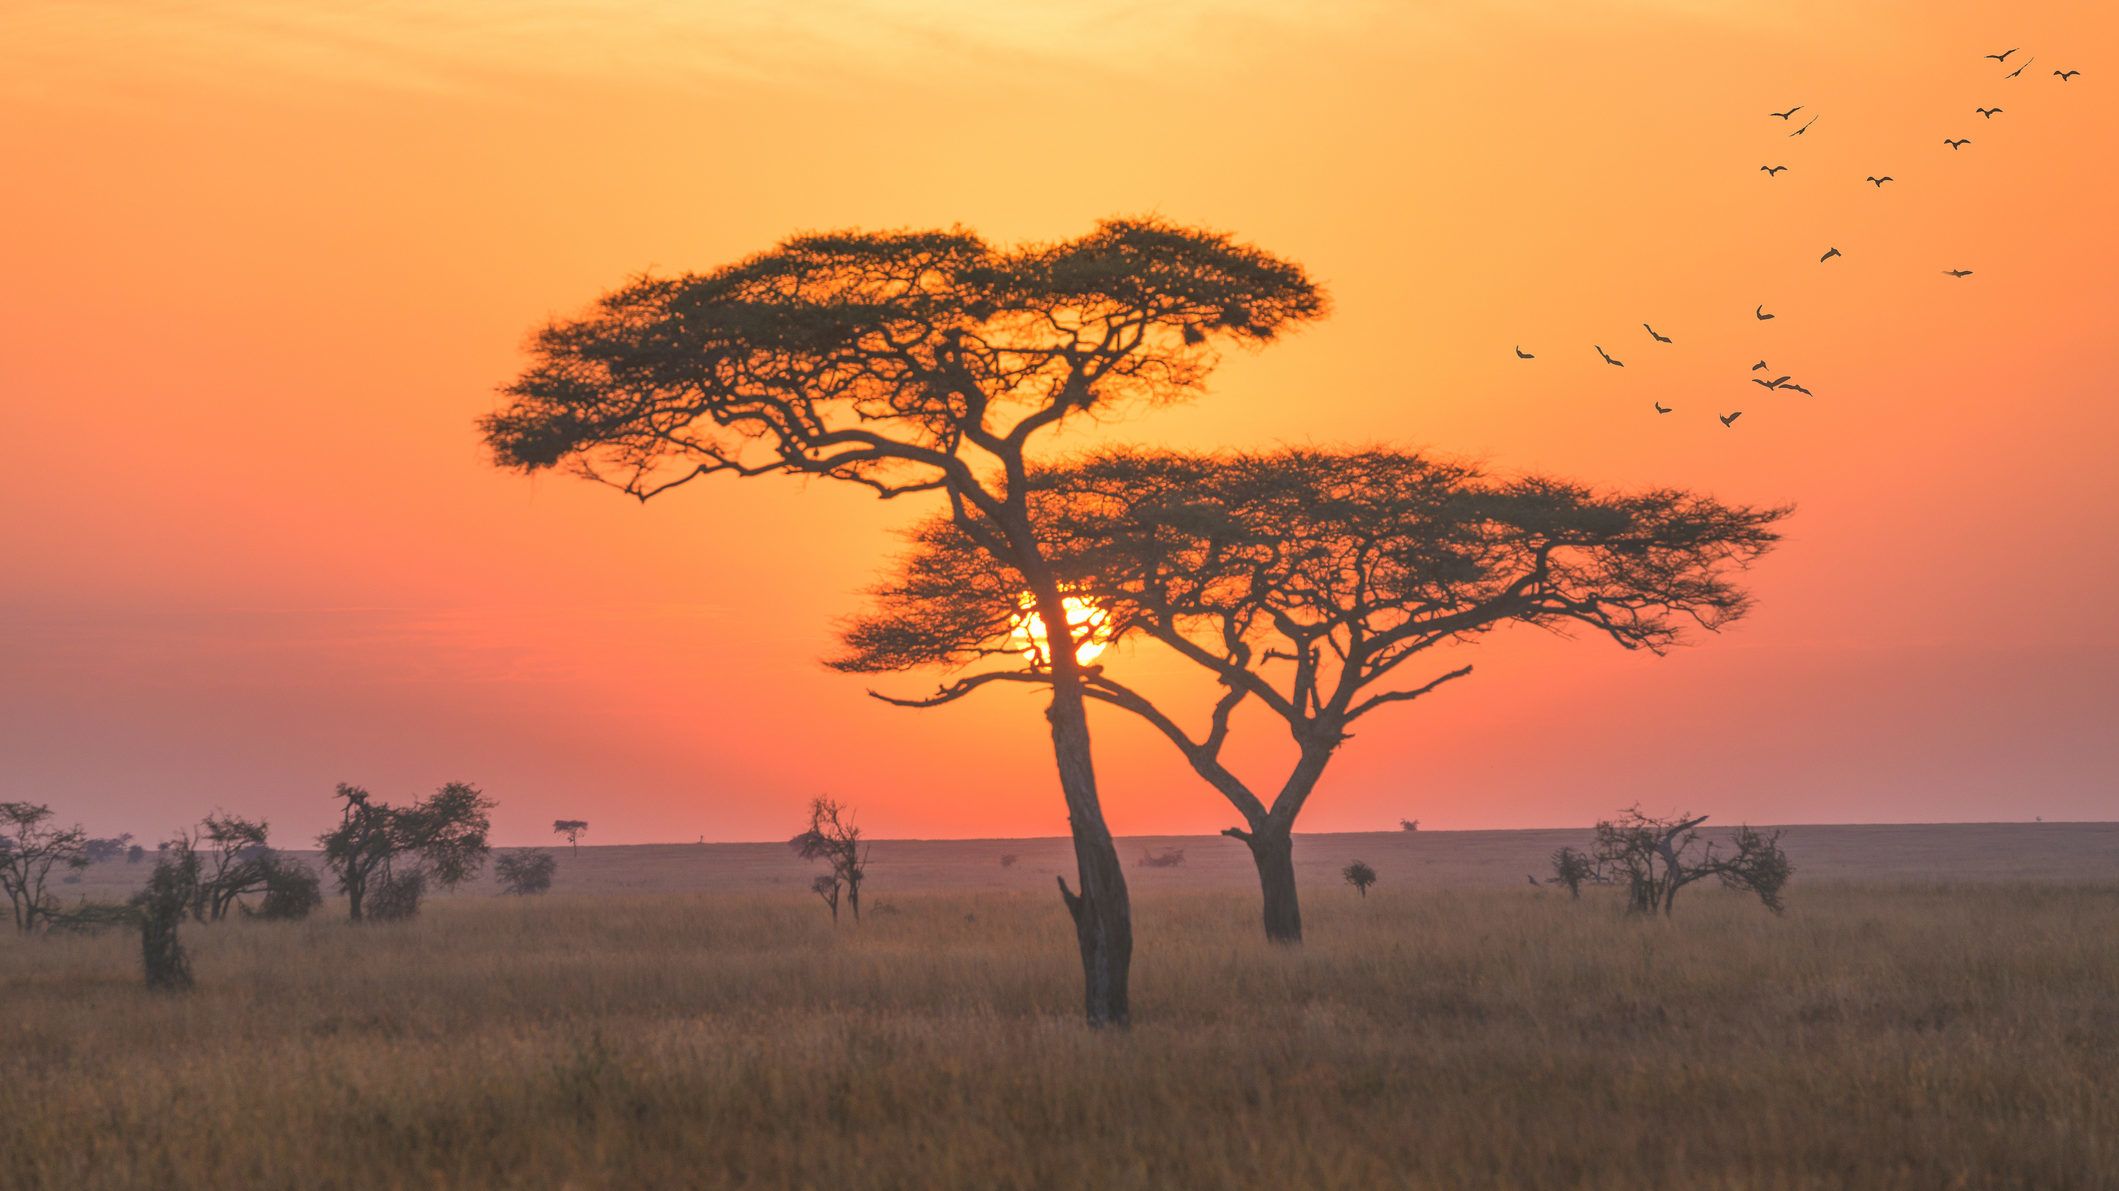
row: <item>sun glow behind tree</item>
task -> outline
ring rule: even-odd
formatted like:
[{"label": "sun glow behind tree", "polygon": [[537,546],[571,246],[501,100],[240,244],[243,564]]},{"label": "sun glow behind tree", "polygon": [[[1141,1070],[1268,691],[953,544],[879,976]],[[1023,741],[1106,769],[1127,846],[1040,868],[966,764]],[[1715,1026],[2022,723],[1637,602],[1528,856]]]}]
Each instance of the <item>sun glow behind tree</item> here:
[{"label": "sun glow behind tree", "polygon": [[[1109,611],[1082,597],[1069,595],[1063,597],[1069,634],[1075,642],[1075,656],[1079,663],[1086,664],[1104,652],[1109,643]],[[1034,607],[1034,597],[1026,593],[1021,598],[1010,641],[1035,665],[1042,669],[1049,661],[1049,640],[1044,620]]]}]

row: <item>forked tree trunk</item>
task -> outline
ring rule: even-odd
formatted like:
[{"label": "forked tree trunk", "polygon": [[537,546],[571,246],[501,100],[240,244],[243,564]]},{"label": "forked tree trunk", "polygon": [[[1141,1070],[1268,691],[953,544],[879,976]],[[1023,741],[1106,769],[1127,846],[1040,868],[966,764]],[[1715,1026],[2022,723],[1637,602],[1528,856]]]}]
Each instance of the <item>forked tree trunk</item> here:
[{"label": "forked tree trunk", "polygon": [[1274,943],[1299,944],[1302,940],[1302,921],[1292,859],[1292,839],[1288,828],[1267,823],[1256,827],[1241,837],[1251,852],[1257,869],[1261,888],[1264,926],[1267,938]]},{"label": "forked tree trunk", "polygon": [[[1078,686],[1056,673],[1048,716],[1061,785],[1067,805],[1081,888],[1079,895],[1069,890],[1063,876],[1056,880],[1073,919],[1084,972],[1086,1017],[1090,1027],[1128,1026],[1130,1018],[1128,991],[1132,942],[1129,898],[1122,866],[1098,801],[1084,704]],[[1071,669],[1062,663],[1055,670]]]}]

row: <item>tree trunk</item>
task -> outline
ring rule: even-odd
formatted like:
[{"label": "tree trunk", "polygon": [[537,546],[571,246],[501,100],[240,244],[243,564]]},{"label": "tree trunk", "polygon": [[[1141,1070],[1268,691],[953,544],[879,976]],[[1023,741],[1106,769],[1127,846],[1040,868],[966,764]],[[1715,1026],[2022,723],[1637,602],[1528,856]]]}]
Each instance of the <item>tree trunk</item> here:
[{"label": "tree trunk", "polygon": [[365,876],[356,878],[349,878],[345,883],[345,888],[349,898],[350,920],[356,922],[363,920],[363,896],[365,889]]},{"label": "tree trunk", "polygon": [[1084,971],[1086,1017],[1090,1027],[1126,1027],[1130,1020],[1128,990],[1132,944],[1129,898],[1122,867],[1098,800],[1085,709],[1077,676],[1064,659],[1056,659],[1052,700],[1048,716],[1062,791],[1067,804],[1081,890],[1079,895],[1069,890],[1063,876],[1056,879],[1074,923]]},{"label": "tree trunk", "polygon": [[1292,860],[1292,842],[1289,828],[1266,823],[1254,826],[1253,830],[1241,837],[1251,851],[1258,872],[1263,900],[1263,920],[1268,941],[1298,945],[1302,940],[1301,916]]}]

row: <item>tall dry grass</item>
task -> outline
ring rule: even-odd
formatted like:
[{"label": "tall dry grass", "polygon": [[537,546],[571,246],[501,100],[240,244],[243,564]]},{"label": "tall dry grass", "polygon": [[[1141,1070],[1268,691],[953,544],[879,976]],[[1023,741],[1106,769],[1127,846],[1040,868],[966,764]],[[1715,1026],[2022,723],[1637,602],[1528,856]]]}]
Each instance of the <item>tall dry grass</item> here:
[{"label": "tall dry grass", "polygon": [[1281,951],[1259,941],[1254,897],[1227,891],[1147,893],[1139,901],[1135,1029],[1094,1035],[1077,1023],[1078,970],[1057,896],[1013,892],[880,897],[895,910],[833,932],[821,906],[790,895],[445,899],[409,926],[235,923],[187,931],[200,988],[187,998],[145,994],[131,937],[0,941],[0,1183],[10,1187],[769,1186],[880,1187],[2116,1186],[2119,1173],[2119,884],[1838,885],[1798,889],[1785,919],[1730,894],[1688,895],[1672,923],[1623,920],[1612,901],[1530,890],[1310,892],[1308,945]]}]

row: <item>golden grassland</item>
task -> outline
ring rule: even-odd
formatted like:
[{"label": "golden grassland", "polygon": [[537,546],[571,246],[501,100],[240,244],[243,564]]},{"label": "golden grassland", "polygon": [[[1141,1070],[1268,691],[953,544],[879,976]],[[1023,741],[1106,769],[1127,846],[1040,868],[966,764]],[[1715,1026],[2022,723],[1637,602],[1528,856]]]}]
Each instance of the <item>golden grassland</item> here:
[{"label": "golden grassland", "polygon": [[1609,889],[1573,902],[1553,889],[1381,886],[1366,898],[1319,882],[1306,889],[1309,943],[1283,950],[1259,939],[1254,893],[1236,888],[1144,888],[1138,896],[1134,1029],[1093,1034],[1078,1023],[1078,966],[1056,894],[1026,889],[875,891],[868,920],[834,929],[820,905],[790,892],[444,897],[410,925],[352,927],[335,899],[316,920],[186,928],[200,987],[187,997],[141,991],[132,936],[0,940],[0,1183],[10,1187],[771,1186],[866,1187],[2119,1186],[2119,881],[1801,883],[1784,918],[1718,889],[1685,895],[1674,921],[1626,920]]}]

